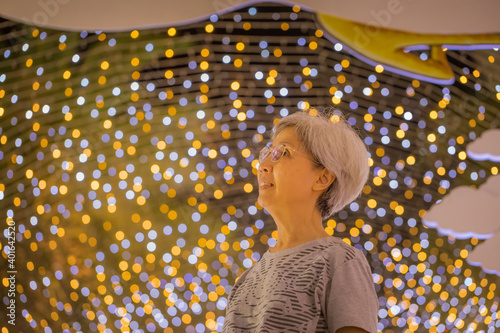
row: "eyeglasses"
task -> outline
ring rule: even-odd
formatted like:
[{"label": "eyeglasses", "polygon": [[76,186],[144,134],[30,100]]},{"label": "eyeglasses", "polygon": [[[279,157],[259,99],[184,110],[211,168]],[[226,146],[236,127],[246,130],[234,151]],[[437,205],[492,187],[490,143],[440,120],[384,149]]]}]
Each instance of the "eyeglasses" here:
[{"label": "eyeglasses", "polygon": [[302,153],[292,148],[288,147],[284,144],[280,144],[273,148],[272,150],[270,146],[266,146],[261,149],[259,156],[259,164],[263,164],[261,163],[267,158],[270,153],[271,155],[271,161],[275,163],[279,161],[282,156],[284,155],[287,150],[290,150],[295,152],[305,157],[310,160],[314,163],[316,164],[317,162],[313,160],[313,159]]}]

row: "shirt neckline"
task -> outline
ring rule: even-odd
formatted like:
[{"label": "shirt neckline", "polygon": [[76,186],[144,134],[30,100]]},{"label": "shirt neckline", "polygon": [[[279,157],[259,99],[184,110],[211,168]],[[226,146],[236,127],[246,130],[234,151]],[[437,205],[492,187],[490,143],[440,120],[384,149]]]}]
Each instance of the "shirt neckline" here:
[{"label": "shirt neckline", "polygon": [[269,249],[264,253],[263,257],[269,258],[273,258],[280,257],[287,255],[304,250],[305,249],[315,246],[315,245],[324,244],[326,245],[332,242],[336,242],[337,240],[336,238],[332,236],[327,236],[329,237],[324,237],[313,240],[300,245],[296,246],[286,249],[274,252],[270,252]]}]

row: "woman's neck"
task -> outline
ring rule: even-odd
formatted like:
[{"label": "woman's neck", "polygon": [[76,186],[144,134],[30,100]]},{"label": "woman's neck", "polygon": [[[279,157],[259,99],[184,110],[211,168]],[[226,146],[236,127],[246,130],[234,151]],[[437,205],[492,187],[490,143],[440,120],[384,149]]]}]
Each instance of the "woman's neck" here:
[{"label": "woman's neck", "polygon": [[275,219],[277,226],[277,242],[275,246],[269,249],[271,253],[287,249],[293,247],[321,238],[329,237],[330,236],[325,230],[323,226],[321,216],[317,210],[308,218],[303,217],[294,218],[290,218],[286,220],[280,219]]}]

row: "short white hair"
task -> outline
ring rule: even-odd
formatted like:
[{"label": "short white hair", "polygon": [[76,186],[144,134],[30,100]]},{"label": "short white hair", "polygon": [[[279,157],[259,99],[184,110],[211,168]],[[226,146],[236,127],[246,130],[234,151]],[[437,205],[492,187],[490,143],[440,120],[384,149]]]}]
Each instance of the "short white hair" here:
[{"label": "short white hair", "polygon": [[293,127],[302,147],[311,154],[316,162],[315,166],[319,168],[324,167],[335,175],[335,180],[319,197],[316,204],[324,220],[340,210],[360,195],[369,175],[368,152],[366,146],[356,130],[345,119],[338,111],[318,111],[314,108],[310,112],[304,111],[299,111],[281,119],[273,128],[271,140],[274,141],[277,135],[285,128]]}]

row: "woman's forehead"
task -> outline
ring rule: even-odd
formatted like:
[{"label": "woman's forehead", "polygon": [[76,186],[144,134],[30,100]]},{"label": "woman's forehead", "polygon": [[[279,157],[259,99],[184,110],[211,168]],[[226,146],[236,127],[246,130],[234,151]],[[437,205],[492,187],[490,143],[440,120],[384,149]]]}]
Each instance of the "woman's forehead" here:
[{"label": "woman's forehead", "polygon": [[295,130],[291,127],[287,127],[280,132],[276,135],[273,142],[272,141],[273,146],[277,145],[278,144],[286,144],[292,147],[298,148],[300,146],[300,142],[296,135]]}]

